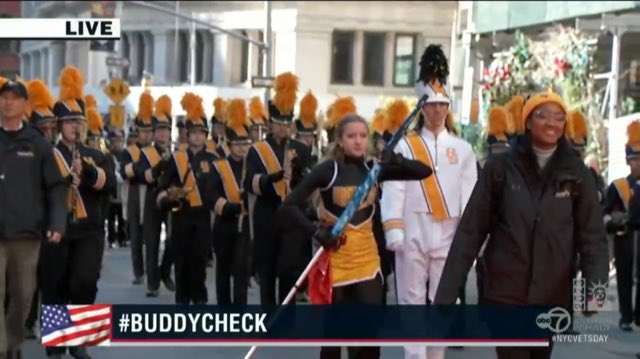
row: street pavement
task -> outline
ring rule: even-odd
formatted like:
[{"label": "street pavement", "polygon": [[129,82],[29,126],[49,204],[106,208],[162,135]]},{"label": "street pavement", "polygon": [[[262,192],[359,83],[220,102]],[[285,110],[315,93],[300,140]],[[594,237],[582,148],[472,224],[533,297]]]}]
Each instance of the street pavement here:
[{"label": "street pavement", "polygon": [[[640,351],[640,328],[636,327],[632,333],[624,333],[617,328],[618,318],[615,289],[615,279],[610,286],[608,296],[609,300],[607,304],[612,310],[599,313],[589,319],[581,318],[575,319],[581,333],[609,335],[606,343],[587,343],[555,344],[552,358],[572,359],[579,358],[609,359],[635,358],[634,354]],[[158,298],[149,298],[145,297],[145,286],[135,286],[131,284],[132,276],[130,254],[128,247],[118,249],[106,249],[99,284],[98,303],[125,304],[172,304],[174,300],[173,294],[162,287]],[[216,359],[221,358],[242,359],[249,347],[93,347],[88,349],[93,359],[115,358],[122,359],[146,358],[165,359],[174,358],[195,359],[199,358]],[[319,358],[319,348],[284,348],[268,347],[259,349],[254,358],[258,359]],[[462,349],[447,349],[446,359],[460,359],[464,358],[485,359],[496,357],[494,348],[466,348]],[[30,340],[25,343],[24,352],[24,359],[45,359],[44,349],[37,340]],[[467,285],[467,301],[472,304],[477,302],[474,270],[471,270]],[[382,359],[404,358],[402,348],[385,346],[382,350]],[[215,303],[215,279],[213,269],[208,269],[207,280],[210,302]],[[259,289],[254,285],[249,290],[249,304],[259,304]],[[395,295],[392,291],[389,295],[389,303],[395,303]],[[342,356],[346,358],[346,350]],[[391,282],[390,288],[395,288]]]}]

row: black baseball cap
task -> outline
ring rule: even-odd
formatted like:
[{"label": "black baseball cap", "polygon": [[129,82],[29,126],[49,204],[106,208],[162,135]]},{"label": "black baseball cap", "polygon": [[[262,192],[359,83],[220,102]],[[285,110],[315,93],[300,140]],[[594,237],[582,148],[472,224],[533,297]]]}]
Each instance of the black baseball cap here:
[{"label": "black baseball cap", "polygon": [[5,84],[0,87],[0,95],[4,94],[6,92],[10,91],[17,95],[17,96],[26,100],[28,100],[28,92],[25,86],[21,83],[16,81],[8,80]]}]

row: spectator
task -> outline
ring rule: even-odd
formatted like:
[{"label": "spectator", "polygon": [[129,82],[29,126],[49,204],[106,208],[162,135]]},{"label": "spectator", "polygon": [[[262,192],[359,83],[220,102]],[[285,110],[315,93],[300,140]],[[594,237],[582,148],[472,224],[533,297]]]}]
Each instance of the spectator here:
[{"label": "spectator", "polygon": [[6,321],[4,306],[0,308],[0,358],[21,358],[20,348],[25,336],[25,320],[28,314],[36,284],[36,272],[41,238],[43,221],[48,218],[46,234],[47,240],[54,243],[59,242],[66,227],[67,212],[66,205],[67,186],[55,162],[52,146],[37,130],[27,123],[26,115],[28,94],[24,84],[7,80],[0,88],[0,112],[2,116],[0,134],[0,278],[5,279],[0,282],[0,292],[7,293],[9,304],[6,314]]}]

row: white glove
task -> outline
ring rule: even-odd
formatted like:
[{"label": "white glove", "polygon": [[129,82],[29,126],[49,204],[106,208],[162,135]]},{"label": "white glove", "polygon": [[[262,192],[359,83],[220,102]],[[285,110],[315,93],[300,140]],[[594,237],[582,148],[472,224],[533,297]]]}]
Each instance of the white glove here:
[{"label": "white glove", "polygon": [[400,228],[394,228],[389,230],[385,232],[386,248],[389,250],[395,252],[401,250],[404,246],[404,230]]}]

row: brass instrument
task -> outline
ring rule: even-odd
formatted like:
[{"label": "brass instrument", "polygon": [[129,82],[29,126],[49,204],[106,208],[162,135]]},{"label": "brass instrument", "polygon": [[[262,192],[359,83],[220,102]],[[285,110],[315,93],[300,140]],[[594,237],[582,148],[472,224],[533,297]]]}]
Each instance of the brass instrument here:
[{"label": "brass instrument", "polygon": [[[295,149],[291,149],[290,146],[291,140],[287,138],[287,142],[285,148],[283,164],[283,170],[290,175],[292,170],[292,163],[293,159],[297,157],[297,153],[296,153]],[[291,191],[290,183],[290,179],[285,179],[286,185],[286,194],[288,195]]]},{"label": "brass instrument", "polygon": [[[72,204],[71,213],[72,217],[71,222],[74,223],[78,222],[77,213],[77,205],[79,198],[79,191],[78,186],[72,183]],[[77,160],[81,160],[81,156],[78,147],[77,142],[72,152],[72,156],[71,169],[72,173],[78,176],[82,175],[75,169],[74,165]]]},{"label": "brass instrument", "polygon": [[244,191],[243,184],[245,180],[246,174],[246,169],[247,165],[246,156],[243,159],[243,166],[242,170],[241,181],[239,185],[240,189],[241,212],[238,221],[238,233],[241,233],[242,231],[244,217],[247,215],[247,211],[244,204]]}]

